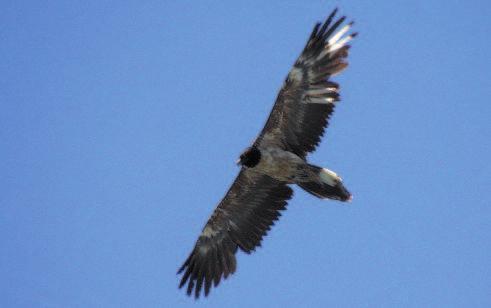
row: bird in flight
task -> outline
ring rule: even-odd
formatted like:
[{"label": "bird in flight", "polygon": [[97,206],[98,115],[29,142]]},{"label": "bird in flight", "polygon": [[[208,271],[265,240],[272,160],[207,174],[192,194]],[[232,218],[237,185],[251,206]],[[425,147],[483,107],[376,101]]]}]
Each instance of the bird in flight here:
[{"label": "bird in flight", "polygon": [[308,153],[313,152],[320,141],[325,128],[339,98],[339,85],[331,80],[332,76],[339,73],[347,67],[348,43],[357,33],[349,34],[352,22],[343,25],[346,17],[335,18],[337,8],[323,22],[316,24],[301,54],[286,78],[263,129],[252,145],[243,152],[237,162],[241,167],[239,174],[205,225],[191,253],[177,273],[183,275],[179,285],[179,289],[187,284],[187,294],[198,298],[202,290],[208,295],[212,286],[217,286],[222,278],[225,279],[236,270],[236,253],[238,248],[248,254],[254,251],[284,209],[293,192],[290,185],[296,184],[309,193],[319,198],[343,201],[351,201],[352,195],[344,186],[340,177],[333,171],[308,163],[306,159]]}]

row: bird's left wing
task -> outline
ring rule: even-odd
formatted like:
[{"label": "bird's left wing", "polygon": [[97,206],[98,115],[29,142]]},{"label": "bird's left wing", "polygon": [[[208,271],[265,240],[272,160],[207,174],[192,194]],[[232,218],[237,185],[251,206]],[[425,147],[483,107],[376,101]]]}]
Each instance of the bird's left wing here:
[{"label": "bird's left wing", "polygon": [[280,211],[284,209],[293,192],[291,188],[284,183],[250,169],[243,168],[225,196],[215,210],[207,223],[198,239],[192,252],[177,273],[184,273],[179,286],[181,289],[188,281],[187,294],[191,295],[194,289],[195,298],[199,297],[203,285],[205,296],[207,296],[213,283],[216,288],[222,277],[227,278],[229,274],[235,273],[236,261],[235,254],[238,248],[249,254],[259,245],[263,237],[280,215]]},{"label": "bird's left wing", "polygon": [[332,76],[340,72],[347,67],[348,43],[357,33],[346,35],[353,23],[349,23],[339,29],[346,17],[342,17],[334,22],[336,11],[335,9],[322,25],[317,22],[310,36],[304,49],[286,78],[285,82],[279,93],[270,115],[260,135],[255,141],[255,145],[260,145],[264,142],[285,148],[301,157],[305,157],[308,153],[313,151],[319,142],[328,123],[329,118],[334,109],[336,103],[339,99],[338,84],[330,80]]}]

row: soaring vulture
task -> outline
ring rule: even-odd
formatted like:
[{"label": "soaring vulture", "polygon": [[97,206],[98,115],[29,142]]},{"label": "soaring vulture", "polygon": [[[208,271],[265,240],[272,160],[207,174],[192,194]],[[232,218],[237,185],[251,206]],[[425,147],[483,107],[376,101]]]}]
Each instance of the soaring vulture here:
[{"label": "soaring vulture", "polygon": [[313,151],[319,143],[336,104],[339,100],[339,85],[330,78],[348,66],[346,61],[350,46],[346,45],[357,33],[348,34],[353,22],[343,25],[345,17],[335,18],[337,8],[323,22],[316,24],[301,54],[290,71],[278,95],[272,110],[261,132],[252,145],[243,152],[237,162],[241,167],[239,174],[222,200],[217,207],[204,227],[191,253],[177,273],[183,274],[179,287],[187,286],[187,294],[198,298],[202,290],[208,295],[212,286],[217,286],[222,278],[226,278],[236,270],[236,253],[239,249],[249,254],[260,244],[263,237],[279,217],[292,195],[291,184],[296,184],[309,193],[319,198],[343,201],[350,201],[352,196],[344,186],[340,177],[332,171],[308,163],[306,159],[307,154]]}]

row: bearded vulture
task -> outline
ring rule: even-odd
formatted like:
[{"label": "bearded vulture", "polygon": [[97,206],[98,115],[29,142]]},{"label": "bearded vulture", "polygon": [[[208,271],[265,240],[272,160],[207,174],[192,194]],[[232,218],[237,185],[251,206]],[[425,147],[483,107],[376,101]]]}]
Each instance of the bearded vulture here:
[{"label": "bearded vulture", "polygon": [[310,164],[306,160],[307,154],[313,151],[319,143],[339,97],[339,85],[330,78],[347,67],[348,43],[357,33],[347,34],[354,22],[348,23],[342,27],[345,17],[335,19],[337,8],[327,18],[325,22],[316,24],[301,54],[290,71],[278,95],[275,103],[262,131],[250,147],[243,152],[237,162],[241,167],[239,174],[205,225],[191,253],[177,273],[183,273],[179,288],[187,284],[187,294],[198,298],[203,288],[205,297],[209,294],[212,285],[217,286],[222,278],[226,278],[236,270],[236,253],[238,248],[248,254],[254,251],[284,209],[293,192],[289,185],[296,184],[309,193],[319,198],[343,201],[350,201],[352,196],[344,186],[340,177],[333,171]]}]

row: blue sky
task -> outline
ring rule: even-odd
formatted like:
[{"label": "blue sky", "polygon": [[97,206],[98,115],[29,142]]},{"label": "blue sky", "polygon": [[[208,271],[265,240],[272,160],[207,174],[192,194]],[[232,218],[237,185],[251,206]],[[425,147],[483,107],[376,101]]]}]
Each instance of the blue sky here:
[{"label": "blue sky", "polygon": [[342,99],[320,148],[309,158],[313,163],[333,169],[343,177],[355,200],[349,205],[315,199],[297,188],[286,212],[253,255],[238,254],[238,272],[198,304],[205,307],[281,307],[297,304],[314,307],[491,307],[491,164],[491,63],[489,55],[490,1],[269,1],[230,2],[206,1],[150,1],[136,2],[86,1],[71,2],[3,1],[0,12],[0,175],[0,307],[190,307],[198,305],[178,289],[176,271],[192,248],[201,228],[237,173],[234,161],[259,132],[271,109],[276,93],[316,21],[323,19],[336,5],[355,22],[355,29],[360,32],[351,49],[349,69],[335,79],[341,84]]}]

